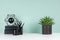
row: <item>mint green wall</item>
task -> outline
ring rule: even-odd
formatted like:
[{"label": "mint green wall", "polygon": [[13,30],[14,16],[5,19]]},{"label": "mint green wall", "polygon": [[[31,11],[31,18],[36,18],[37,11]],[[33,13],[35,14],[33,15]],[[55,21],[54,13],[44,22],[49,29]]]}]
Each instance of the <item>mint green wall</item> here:
[{"label": "mint green wall", "polygon": [[54,24],[52,30],[53,28],[52,32],[53,30],[53,34],[54,32],[59,33],[60,31],[60,0],[0,0],[0,33],[3,33],[4,31],[5,25],[6,25],[4,21],[5,18],[7,14],[15,14],[17,18],[18,17],[21,21],[22,19],[23,23],[25,23],[23,30],[24,29],[23,31],[25,32],[36,33],[41,33],[42,29],[41,31],[41,25],[37,24],[39,23],[39,19],[42,17],[46,16],[50,16],[50,17],[54,18],[55,26]]}]

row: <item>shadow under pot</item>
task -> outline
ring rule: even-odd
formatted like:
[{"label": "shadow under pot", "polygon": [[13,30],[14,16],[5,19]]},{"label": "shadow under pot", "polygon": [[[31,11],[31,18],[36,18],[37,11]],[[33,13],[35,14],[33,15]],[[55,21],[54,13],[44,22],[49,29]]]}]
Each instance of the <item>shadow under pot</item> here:
[{"label": "shadow under pot", "polygon": [[42,25],[42,34],[52,34],[52,25]]}]

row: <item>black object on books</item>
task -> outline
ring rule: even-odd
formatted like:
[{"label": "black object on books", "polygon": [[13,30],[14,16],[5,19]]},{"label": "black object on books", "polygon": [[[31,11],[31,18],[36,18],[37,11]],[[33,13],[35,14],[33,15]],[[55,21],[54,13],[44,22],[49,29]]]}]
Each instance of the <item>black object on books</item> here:
[{"label": "black object on books", "polygon": [[15,14],[8,14],[5,20],[5,21],[7,25],[6,27],[5,25],[5,28],[4,33],[7,34],[20,35],[24,34],[23,33],[23,26],[24,24],[15,17]]}]

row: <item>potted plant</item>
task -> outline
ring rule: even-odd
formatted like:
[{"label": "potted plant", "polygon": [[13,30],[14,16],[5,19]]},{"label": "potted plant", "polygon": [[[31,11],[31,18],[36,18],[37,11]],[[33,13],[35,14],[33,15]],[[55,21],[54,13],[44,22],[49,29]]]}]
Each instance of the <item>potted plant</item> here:
[{"label": "potted plant", "polygon": [[42,26],[42,34],[52,34],[52,25],[54,24],[53,19],[48,16],[43,17],[41,20],[40,18],[39,24],[43,25]]}]

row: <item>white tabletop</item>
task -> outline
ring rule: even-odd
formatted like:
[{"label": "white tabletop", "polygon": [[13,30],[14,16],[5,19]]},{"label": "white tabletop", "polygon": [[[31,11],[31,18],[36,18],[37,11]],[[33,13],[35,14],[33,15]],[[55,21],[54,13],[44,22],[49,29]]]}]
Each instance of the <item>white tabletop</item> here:
[{"label": "white tabletop", "polygon": [[60,33],[54,33],[51,35],[44,35],[36,33],[25,33],[22,35],[10,35],[0,34],[0,40],[60,40]]}]

